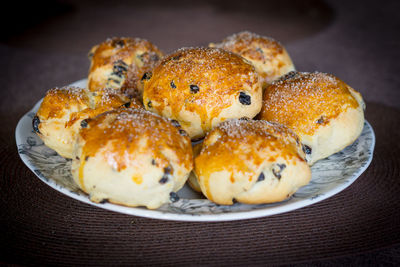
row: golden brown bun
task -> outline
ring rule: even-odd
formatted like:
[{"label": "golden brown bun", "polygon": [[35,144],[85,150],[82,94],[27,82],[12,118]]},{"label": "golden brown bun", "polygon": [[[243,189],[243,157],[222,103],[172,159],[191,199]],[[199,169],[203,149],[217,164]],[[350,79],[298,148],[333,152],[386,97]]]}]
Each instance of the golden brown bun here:
[{"label": "golden brown bun", "polygon": [[182,131],[167,119],[151,113],[142,109],[116,109],[102,114],[88,121],[88,125],[80,130],[77,144],[75,148],[71,170],[75,181],[86,193],[90,194],[90,199],[95,202],[106,200],[111,202],[128,206],[145,206],[151,209],[157,208],[163,204],[170,202],[170,196],[176,197],[175,193],[184,185],[193,166],[193,157],[190,139],[185,135],[181,135]]},{"label": "golden brown bun", "polygon": [[209,132],[203,143],[203,147],[200,153],[195,159],[195,172],[203,194],[210,200],[218,204],[231,205],[236,201],[248,204],[256,204],[277,202],[287,199],[300,187],[307,184],[311,178],[311,171],[305,160],[303,151],[296,135],[290,130],[284,126],[263,121],[233,119],[222,123]]},{"label": "golden brown bun", "polygon": [[213,48],[187,48],[179,50],[164,58],[148,77],[144,84],[144,90],[143,101],[146,109],[166,117],[177,120],[192,139],[201,138],[216,125],[220,122],[230,118],[253,117],[260,111],[261,105],[262,91],[257,73],[255,72],[254,67],[241,57],[225,50]]},{"label": "golden brown bun", "polygon": [[365,105],[360,94],[335,76],[328,74],[316,72],[312,73],[302,72],[291,72],[265,89],[263,100],[263,106],[260,115],[260,119],[280,123],[292,129],[300,138],[306,152],[308,162],[310,165],[320,159],[324,158],[341,150],[355,141],[361,133],[364,122],[364,117],[363,110]]},{"label": "golden brown bun", "polygon": [[261,78],[263,89],[268,84],[285,74],[291,71],[296,70],[289,55],[284,47],[277,41],[271,38],[262,36],[246,31],[229,36],[220,43],[215,44],[213,43],[209,44],[210,47],[218,47],[238,54],[251,62],[255,67]]},{"label": "golden brown bun", "polygon": [[79,130],[81,123],[85,124],[84,119],[90,118],[104,112],[121,106],[129,102],[128,98],[118,93],[112,89],[104,89],[100,90],[95,93],[89,92],[82,88],[70,87],[65,87],[61,88],[55,88],[48,91],[41,104],[33,121],[34,128],[41,139],[44,141],[45,145],[53,149],[62,156],[66,158],[71,158],[72,154],[73,146],[76,140],[76,135]]},{"label": "golden brown bun", "polygon": [[89,54],[91,61],[91,65],[88,78],[88,89],[91,91],[96,91],[102,88],[110,88],[121,89],[121,91],[130,97],[136,97],[141,100],[143,89],[143,84],[141,79],[145,73],[150,71],[163,56],[163,54],[158,48],[148,41],[144,39],[134,38],[112,38],[92,48]]}]

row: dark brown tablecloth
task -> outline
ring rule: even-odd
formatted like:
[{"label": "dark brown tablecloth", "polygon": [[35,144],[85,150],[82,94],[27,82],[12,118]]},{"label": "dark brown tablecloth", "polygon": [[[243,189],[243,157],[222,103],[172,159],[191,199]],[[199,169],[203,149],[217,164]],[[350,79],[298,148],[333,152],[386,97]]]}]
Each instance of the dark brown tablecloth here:
[{"label": "dark brown tablecloth", "polygon": [[[0,244],[0,263],[27,265],[244,265],[300,264],[305,265],[400,265],[400,125],[399,30],[398,1],[334,1],[324,2],[316,0],[300,1],[232,1],[199,1],[192,5],[182,1],[153,1],[131,2],[97,1],[83,3],[76,1],[51,1],[26,3],[14,2],[11,8],[4,10],[1,20],[4,29],[0,45],[1,65],[0,116],[2,124],[0,128]],[[90,206],[63,195],[40,181],[19,159],[14,136],[17,121],[52,87],[65,85],[85,77],[89,66],[86,54],[91,46],[112,36],[146,37],[168,53],[182,46],[197,46],[220,40],[228,35],[245,29],[277,38],[286,46],[298,70],[307,71],[317,70],[335,74],[362,93],[367,104],[366,117],[373,127],[377,138],[373,161],[368,169],[348,188],[327,200],[292,212],[256,219],[229,222],[203,223],[164,221],[124,215]]]}]

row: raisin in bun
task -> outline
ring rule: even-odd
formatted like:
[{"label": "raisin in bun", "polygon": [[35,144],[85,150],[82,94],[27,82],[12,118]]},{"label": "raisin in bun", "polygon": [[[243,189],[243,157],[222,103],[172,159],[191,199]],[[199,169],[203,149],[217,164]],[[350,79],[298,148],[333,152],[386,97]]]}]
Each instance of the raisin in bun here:
[{"label": "raisin in bun", "polygon": [[40,138],[44,141],[45,145],[51,148],[65,158],[71,158],[72,154],[73,146],[76,140],[76,135],[82,125],[85,126],[86,122],[83,120],[95,116],[111,109],[117,108],[129,102],[128,98],[118,93],[112,89],[103,89],[93,94],[81,88],[71,87],[64,87],[62,88],[55,88],[48,91],[41,104],[33,121],[33,127]]},{"label": "raisin in bun", "polygon": [[143,101],[146,109],[166,117],[177,120],[192,139],[201,138],[216,125],[220,122],[230,118],[253,117],[259,112],[261,107],[262,91],[257,73],[252,65],[245,59],[231,52],[215,48],[183,48],[164,58],[158,66],[154,68],[152,74],[148,76],[144,84],[144,90]]},{"label": "raisin in bun", "polygon": [[360,94],[335,76],[328,74],[316,72],[312,73],[302,72],[291,72],[280,80],[267,87],[264,93],[262,110],[260,114],[261,119],[280,123],[293,130],[300,138],[307,156],[306,157],[310,165],[316,162],[317,160],[322,159],[341,150],[355,141],[362,132],[364,121],[364,112],[365,105]]},{"label": "raisin in bun", "polygon": [[72,164],[71,171],[74,179],[81,189],[90,195],[90,199],[95,202],[107,200],[113,203],[129,206],[145,206],[150,209],[154,209],[164,204],[177,199],[176,193],[185,183],[193,165],[192,151],[190,139],[186,136],[181,134],[180,128],[175,126],[169,120],[141,109],[117,109],[102,114],[88,121],[88,125],[80,130]]},{"label": "raisin in bun", "polygon": [[203,194],[210,200],[218,204],[231,205],[236,201],[248,204],[257,204],[278,202],[287,199],[300,187],[307,184],[311,178],[311,172],[310,168],[304,159],[304,154],[295,134],[284,126],[263,121],[233,119],[222,123],[208,133],[203,143],[203,147],[200,153],[195,159],[195,172]]},{"label": "raisin in bun", "polygon": [[89,54],[91,61],[91,66],[89,72],[87,88],[91,91],[96,91],[102,88],[110,88],[121,89],[121,91],[131,97],[136,97],[141,100],[143,86],[141,79],[145,73],[149,72],[162,57],[163,53],[154,45],[145,39],[135,38],[112,38],[92,48]]},{"label": "raisin in bun", "polygon": [[284,47],[277,41],[271,38],[262,36],[246,31],[229,36],[220,43],[216,44],[212,43],[208,46],[221,48],[238,54],[250,61],[254,65],[256,70],[259,74],[264,88],[268,84],[285,74],[291,71],[296,70],[289,55]]}]

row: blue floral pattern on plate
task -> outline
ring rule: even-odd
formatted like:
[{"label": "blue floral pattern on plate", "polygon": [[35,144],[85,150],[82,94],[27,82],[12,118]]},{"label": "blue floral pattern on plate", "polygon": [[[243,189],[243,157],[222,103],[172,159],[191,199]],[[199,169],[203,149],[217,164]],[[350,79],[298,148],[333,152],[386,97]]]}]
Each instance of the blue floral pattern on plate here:
[{"label": "blue floral pattern on plate", "polygon": [[[40,104],[40,100],[34,108],[20,119],[16,129],[16,140],[19,154],[24,163],[45,183],[64,194],[83,202],[99,207],[126,214],[161,219],[187,221],[222,221],[254,218],[282,213],[304,207],[320,201],[336,194],[348,187],[362,174],[369,165],[372,159],[375,142],[375,135],[370,124],[365,122],[361,136],[351,145],[339,152],[325,159],[319,161],[312,166],[312,178],[309,184],[301,188],[289,199],[279,203],[258,205],[248,205],[237,203],[231,206],[219,205],[211,202],[192,190],[186,185],[178,193],[180,200],[174,203],[164,205],[156,210],[151,210],[141,207],[127,207],[109,203],[99,204],[91,202],[86,194],[74,183],[70,171],[71,161],[63,158],[51,149],[45,146],[39,137],[32,130],[32,119]],[[84,87],[87,80],[81,80],[71,85]]]}]

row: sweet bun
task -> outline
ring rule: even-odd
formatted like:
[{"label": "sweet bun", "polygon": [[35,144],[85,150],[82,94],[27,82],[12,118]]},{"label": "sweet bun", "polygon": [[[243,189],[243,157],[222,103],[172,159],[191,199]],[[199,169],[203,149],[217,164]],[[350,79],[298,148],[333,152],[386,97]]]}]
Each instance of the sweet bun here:
[{"label": "sweet bun", "polygon": [[71,170],[74,180],[82,190],[90,195],[90,199],[95,202],[101,202],[106,200],[113,203],[129,206],[145,206],[150,209],[155,209],[166,203],[176,201],[178,197],[175,192],[183,186],[193,166],[193,157],[190,139],[185,135],[181,135],[182,131],[167,119],[151,113],[142,109],[116,109],[102,114],[88,121],[87,127],[80,129],[77,143],[75,147]]},{"label": "sweet bun", "polygon": [[271,38],[262,36],[246,31],[229,36],[220,43],[215,44],[213,43],[209,44],[210,47],[215,47],[224,49],[240,55],[251,62],[260,76],[262,82],[263,88],[268,84],[285,74],[291,71],[296,70],[289,55],[284,47],[277,41]]},{"label": "sweet bun", "polygon": [[304,153],[296,135],[289,129],[281,125],[264,121],[233,119],[220,124],[206,135],[201,152],[195,159],[195,173],[203,194],[210,200],[218,204],[231,205],[236,201],[248,204],[272,203],[287,199],[300,187],[307,184],[311,178],[311,172],[310,168],[304,159]]},{"label": "sweet bun", "polygon": [[145,73],[151,70],[155,65],[162,58],[163,54],[155,45],[144,39],[134,38],[113,38],[93,47],[89,53],[89,57],[91,60],[91,64],[89,72],[87,88],[91,91],[96,91],[102,88],[108,88],[121,89],[121,91],[130,97],[136,97],[141,100],[143,85],[141,79]]},{"label": "sweet bun", "polygon": [[365,105],[360,94],[345,83],[333,75],[317,72],[312,73],[302,72],[291,72],[265,89],[263,100],[263,106],[260,115],[260,119],[280,123],[291,129],[300,137],[307,160],[310,165],[321,159],[338,152],[355,141],[362,132],[364,121],[364,113]]},{"label": "sweet bun", "polygon": [[148,75],[144,85],[143,103],[146,109],[166,117],[177,120],[192,139],[201,138],[220,122],[232,118],[248,117],[252,118],[260,111],[262,99],[262,91],[257,73],[252,65],[245,59],[231,52],[215,48],[187,48],[178,50],[165,58]]},{"label": "sweet bun", "polygon": [[85,124],[84,119],[90,118],[111,109],[117,108],[129,102],[128,98],[111,89],[102,89],[95,93],[88,92],[84,89],[75,87],[65,87],[61,88],[55,88],[48,91],[41,104],[33,121],[33,128],[40,138],[44,141],[45,145],[51,148],[65,158],[72,158],[72,152],[76,137],[80,127]]}]

